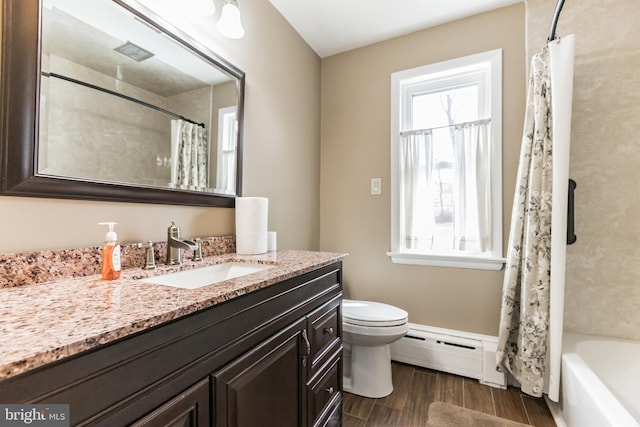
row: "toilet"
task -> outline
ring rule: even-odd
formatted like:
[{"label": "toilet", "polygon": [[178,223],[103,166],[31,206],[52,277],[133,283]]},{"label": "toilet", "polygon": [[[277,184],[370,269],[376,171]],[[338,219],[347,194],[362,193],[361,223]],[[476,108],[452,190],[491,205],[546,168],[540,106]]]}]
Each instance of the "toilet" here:
[{"label": "toilet", "polygon": [[375,302],[343,299],[342,304],[342,316],[344,351],[344,364],[343,387],[345,392],[371,398],[379,398],[389,395],[393,390],[391,371],[391,362],[389,344],[403,337],[408,331],[408,313],[402,309],[386,304]]}]

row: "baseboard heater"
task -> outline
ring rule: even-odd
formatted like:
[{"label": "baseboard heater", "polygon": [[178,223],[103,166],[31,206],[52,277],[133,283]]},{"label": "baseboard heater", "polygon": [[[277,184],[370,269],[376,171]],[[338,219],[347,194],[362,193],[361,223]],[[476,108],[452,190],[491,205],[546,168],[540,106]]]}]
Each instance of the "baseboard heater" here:
[{"label": "baseboard heater", "polygon": [[505,374],[496,371],[495,366],[497,343],[497,337],[477,334],[409,323],[410,328],[405,336],[390,346],[392,360],[476,379],[484,384],[505,389],[507,383]]}]

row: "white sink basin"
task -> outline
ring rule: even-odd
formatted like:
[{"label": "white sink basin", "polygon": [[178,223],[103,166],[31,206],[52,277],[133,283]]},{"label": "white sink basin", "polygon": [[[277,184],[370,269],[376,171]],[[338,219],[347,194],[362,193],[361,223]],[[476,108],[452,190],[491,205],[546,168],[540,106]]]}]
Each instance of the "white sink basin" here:
[{"label": "white sink basin", "polygon": [[167,274],[141,279],[142,282],[169,286],[188,289],[193,289],[258,272],[265,271],[271,267],[270,265],[235,262],[226,262],[228,263],[219,264],[173,273]]}]

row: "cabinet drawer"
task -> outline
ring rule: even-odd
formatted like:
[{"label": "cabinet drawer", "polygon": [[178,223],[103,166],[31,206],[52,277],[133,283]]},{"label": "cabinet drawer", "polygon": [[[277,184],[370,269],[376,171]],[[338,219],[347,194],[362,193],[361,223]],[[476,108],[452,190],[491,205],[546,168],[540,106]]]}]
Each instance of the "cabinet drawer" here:
[{"label": "cabinet drawer", "polygon": [[325,361],[330,353],[333,353],[335,346],[339,345],[342,333],[341,314],[341,296],[338,296],[317,309],[308,316],[309,332],[311,369],[313,373],[317,366]]},{"label": "cabinet drawer", "polygon": [[342,400],[341,395],[339,398],[334,400],[326,414],[316,420],[314,427],[342,427]]},{"label": "cabinet drawer", "polygon": [[323,372],[318,376],[318,380],[310,386],[308,397],[308,406],[309,426],[314,426],[323,419],[327,418],[328,414],[333,411],[337,399],[341,399],[340,389],[342,372],[341,367],[341,357],[335,356],[328,365],[324,366]]}]

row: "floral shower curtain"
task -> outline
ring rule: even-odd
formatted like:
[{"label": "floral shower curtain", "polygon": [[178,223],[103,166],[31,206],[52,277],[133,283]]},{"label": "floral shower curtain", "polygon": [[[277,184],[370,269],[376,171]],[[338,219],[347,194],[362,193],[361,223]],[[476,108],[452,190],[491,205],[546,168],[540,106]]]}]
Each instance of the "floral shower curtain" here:
[{"label": "floral shower curtain", "polygon": [[172,120],[172,171],[171,182],[172,186],[183,189],[202,190],[206,189],[208,185],[208,138],[206,129],[202,126],[181,119],[179,120]]},{"label": "floral shower curtain", "polygon": [[507,370],[520,382],[522,391],[534,396],[541,396],[544,388],[547,360],[547,343],[549,327],[551,242],[552,160],[552,123],[551,90],[548,46],[532,58],[524,131],[513,208],[502,297],[502,306],[498,341],[497,362],[499,370]]}]

